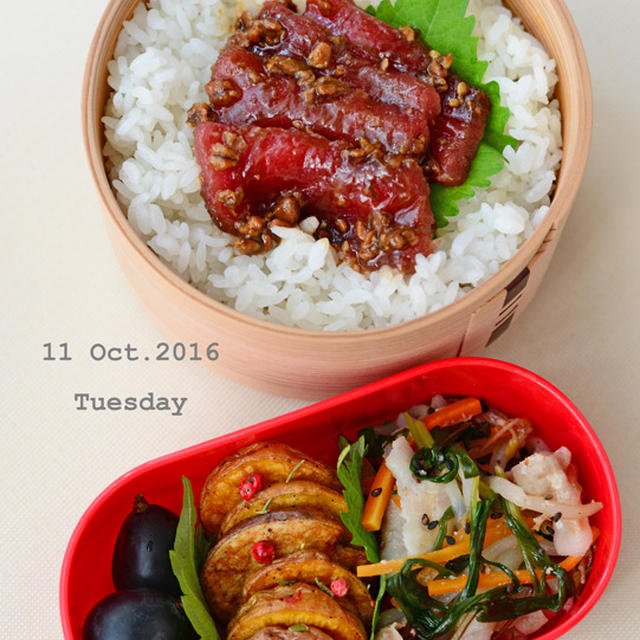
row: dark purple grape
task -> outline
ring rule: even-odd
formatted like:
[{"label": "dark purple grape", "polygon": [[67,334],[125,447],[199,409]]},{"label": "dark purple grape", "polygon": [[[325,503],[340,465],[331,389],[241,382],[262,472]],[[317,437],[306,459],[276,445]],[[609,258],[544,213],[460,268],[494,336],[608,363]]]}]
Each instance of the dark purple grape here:
[{"label": "dark purple grape", "polygon": [[173,598],[166,594],[142,590],[136,591],[121,591],[108,595],[96,604],[87,617],[83,629],[83,640],[140,640],[144,639],[163,640],[191,640],[198,638],[186,617]]},{"label": "dark purple grape", "polygon": [[124,521],[117,538],[112,561],[112,577],[116,589],[147,589],[179,597],[181,592],[178,582],[174,575],[170,565],[169,550],[173,548],[178,518],[174,513],[159,505],[148,504],[142,495],[137,495],[134,500],[133,510]]}]

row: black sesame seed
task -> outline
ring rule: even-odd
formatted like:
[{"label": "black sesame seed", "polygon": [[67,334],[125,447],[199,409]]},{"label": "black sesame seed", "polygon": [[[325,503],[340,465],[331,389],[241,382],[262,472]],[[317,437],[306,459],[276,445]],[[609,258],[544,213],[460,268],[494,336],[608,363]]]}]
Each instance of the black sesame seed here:
[{"label": "black sesame seed", "polygon": [[545,530],[549,535],[553,535],[554,534],[554,530],[551,526],[547,525],[545,526]]},{"label": "black sesame seed", "polygon": [[456,542],[454,537],[450,535],[449,535],[445,537],[446,541],[449,545],[453,545]]},{"label": "black sesame seed", "polygon": [[553,541],[553,536],[540,530],[541,531],[535,531],[533,532],[539,535],[545,539],[549,541]]},{"label": "black sesame seed", "polygon": [[553,519],[554,522],[558,522],[562,516],[562,513],[560,512],[556,512],[558,513],[554,514]]},{"label": "black sesame seed", "polygon": [[548,501],[553,499],[553,495],[552,494],[548,494],[546,495],[545,495],[544,499]]},{"label": "black sesame seed", "polygon": [[427,410],[427,415],[433,414],[435,411],[436,410],[432,407],[429,407]]},{"label": "black sesame seed", "polygon": [[439,520],[432,520],[428,525],[428,529],[431,530],[435,529],[438,525],[439,524]]},{"label": "black sesame seed", "polygon": [[370,495],[373,497],[377,497],[381,495],[382,491],[382,488],[378,487],[378,488],[372,490]]},{"label": "black sesame seed", "polygon": [[465,525],[464,530],[466,534],[469,534],[471,530],[471,526],[469,522],[466,522]]},{"label": "black sesame seed", "polygon": [[497,519],[501,518],[503,514],[500,512],[494,512],[490,514],[491,519]]},{"label": "black sesame seed", "polygon": [[430,518],[429,517],[426,513],[422,515],[422,517],[421,521],[424,526],[428,526],[430,522]]}]

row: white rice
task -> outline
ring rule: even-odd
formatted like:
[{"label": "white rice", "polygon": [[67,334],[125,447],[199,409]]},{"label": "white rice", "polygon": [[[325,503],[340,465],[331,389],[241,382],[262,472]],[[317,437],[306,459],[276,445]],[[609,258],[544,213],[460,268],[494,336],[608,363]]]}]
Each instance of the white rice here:
[{"label": "white rice", "polygon": [[239,7],[238,0],[150,0],[147,7],[141,3],[122,30],[109,71],[109,83],[113,90],[103,119],[107,141],[104,151],[113,188],[134,229],[175,272],[212,297],[240,311],[270,321],[309,329],[356,330],[398,324],[447,306],[496,272],[531,234],[546,213],[561,158],[561,122],[558,102],[551,99],[556,82],[555,63],[498,0],[470,0],[469,12],[475,14],[480,56],[490,62],[486,80],[496,80],[500,85],[503,103],[513,112],[506,131],[522,142],[517,150],[505,149],[506,166],[489,188],[478,191],[474,198],[460,203],[461,213],[439,234],[436,253],[417,257],[415,274],[402,275],[387,267],[365,276],[338,262],[327,240],[316,240],[306,232],[314,231],[314,219],[305,221],[304,230],[276,228],[282,240],[277,248],[261,256],[234,255],[234,237],[222,232],[212,223],[199,194],[199,170],[192,151],[192,131],[186,123],[186,111],[196,102],[207,101],[203,86],[210,79],[210,67],[228,37]]}]

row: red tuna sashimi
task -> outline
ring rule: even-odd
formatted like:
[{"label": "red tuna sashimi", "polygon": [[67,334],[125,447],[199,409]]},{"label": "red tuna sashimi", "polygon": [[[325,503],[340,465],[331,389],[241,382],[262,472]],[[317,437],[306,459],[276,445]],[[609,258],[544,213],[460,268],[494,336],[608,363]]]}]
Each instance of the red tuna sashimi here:
[{"label": "red tuna sashimi", "polygon": [[491,109],[491,103],[485,92],[480,89],[468,85],[456,76],[450,75],[448,79],[449,90],[442,94],[442,114],[437,118],[431,134],[430,157],[427,172],[429,180],[447,186],[457,186],[463,184],[468,176],[471,164],[477,153],[478,147],[484,135],[487,118]]},{"label": "red tuna sashimi", "polygon": [[[318,76],[304,61],[285,56],[262,57],[237,45],[229,44],[221,53],[212,70],[212,82],[206,87],[214,103],[214,108],[221,121],[236,125],[250,125],[305,129],[322,135],[330,139],[342,139],[356,144],[361,139],[380,143],[385,150],[395,153],[423,155],[427,149],[429,131],[427,117],[416,109],[408,113],[397,106],[374,101],[364,91],[356,89],[339,79],[327,76]],[[224,81],[235,83],[240,97],[229,104],[215,105],[218,88]]]},{"label": "red tuna sashimi", "polygon": [[[280,2],[272,0],[265,3],[256,21],[245,26],[247,32],[258,22],[257,34],[263,34],[254,45],[257,51],[291,56],[306,60],[322,73],[337,76],[350,84],[363,90],[376,100],[390,104],[394,104],[406,110],[417,109],[430,123],[440,112],[440,98],[435,89],[412,74],[396,70],[381,63],[379,56],[368,48],[356,45],[342,37],[335,38],[327,29],[308,17],[294,12]],[[267,31],[259,28],[267,20],[281,26],[284,31],[276,38],[269,38]]]},{"label": "red tuna sashimi", "polygon": [[425,73],[431,60],[428,49],[415,37],[415,33],[411,28],[397,29],[360,9],[350,0],[308,0],[305,13],[309,17],[336,35],[343,35],[356,44],[373,49],[381,60],[386,58],[397,69],[421,74]]},{"label": "red tuna sashimi", "polygon": [[268,225],[276,224],[295,225],[301,217],[314,215],[321,221],[320,234],[328,237],[345,259],[362,268],[371,269],[388,264],[405,271],[413,268],[416,253],[429,254],[432,250],[433,217],[429,203],[429,188],[421,169],[413,160],[404,160],[397,168],[366,158],[357,163],[349,158],[349,145],[300,131],[255,127],[237,127],[216,122],[202,122],[195,128],[195,153],[201,168],[202,194],[210,214],[223,230],[243,237],[239,249],[247,253],[268,249],[274,241]]}]

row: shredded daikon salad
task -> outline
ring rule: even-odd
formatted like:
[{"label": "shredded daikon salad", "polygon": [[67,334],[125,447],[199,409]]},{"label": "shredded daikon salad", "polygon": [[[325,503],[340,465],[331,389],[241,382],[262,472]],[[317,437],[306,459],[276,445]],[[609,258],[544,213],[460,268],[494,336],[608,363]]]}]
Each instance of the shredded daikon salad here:
[{"label": "shredded daikon salad", "polygon": [[[377,603],[371,638],[386,640],[451,638],[455,640],[516,640],[527,637],[545,626],[557,612],[571,609],[589,572],[593,551],[599,532],[588,519],[603,507],[598,501],[583,502],[577,471],[566,446],[553,451],[535,432],[534,424],[528,419],[508,416],[478,399],[436,396],[427,404],[416,406],[380,427],[364,429],[353,444],[341,438],[338,474],[344,485],[349,512],[344,519],[353,536],[353,543],[365,547],[369,563],[358,567],[359,578],[379,580]],[[360,487],[355,486],[352,478],[361,477]]]}]

